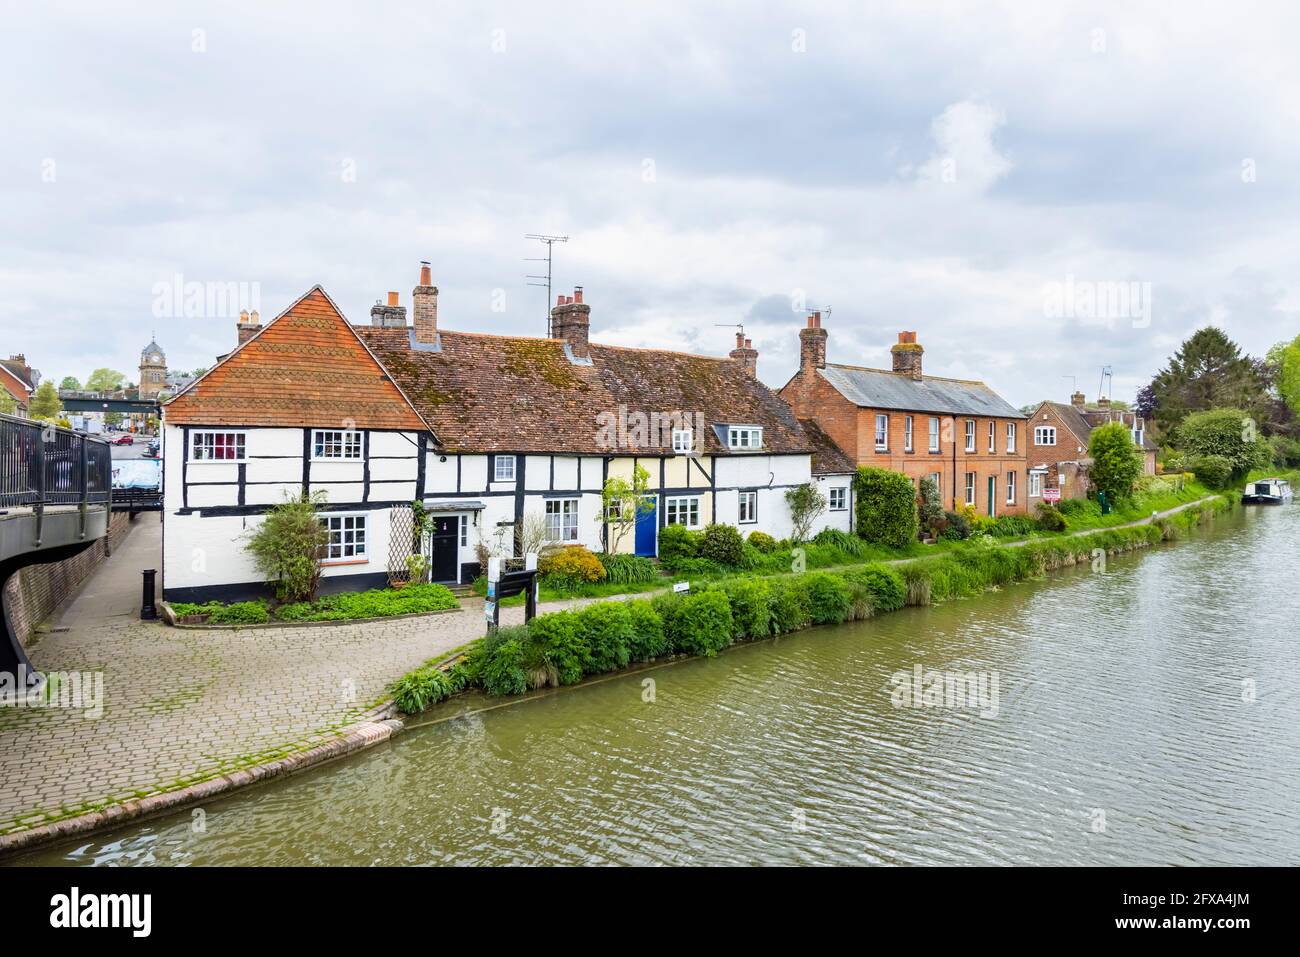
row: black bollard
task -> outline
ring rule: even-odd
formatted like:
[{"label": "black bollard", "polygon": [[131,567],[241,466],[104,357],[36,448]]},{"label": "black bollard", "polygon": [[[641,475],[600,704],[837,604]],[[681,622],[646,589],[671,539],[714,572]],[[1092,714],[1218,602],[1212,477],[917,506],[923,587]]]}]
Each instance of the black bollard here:
[{"label": "black bollard", "polygon": [[141,572],[143,576],[142,595],[142,605],[140,615],[141,620],[157,620],[157,609],[155,603],[155,583],[156,569],[146,569]]}]

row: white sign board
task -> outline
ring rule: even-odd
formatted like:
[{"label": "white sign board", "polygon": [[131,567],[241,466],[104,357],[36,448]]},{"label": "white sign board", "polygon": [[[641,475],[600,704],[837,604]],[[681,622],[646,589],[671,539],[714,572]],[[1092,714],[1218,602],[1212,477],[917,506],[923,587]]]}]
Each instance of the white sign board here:
[{"label": "white sign board", "polygon": [[1042,497],[1045,502],[1052,503],[1060,502],[1061,497],[1061,493],[1059,488],[1053,487],[1045,487],[1042,491]]},{"label": "white sign board", "polygon": [[688,582],[678,582],[673,584],[673,593],[680,593],[689,592],[690,588],[690,583]]}]

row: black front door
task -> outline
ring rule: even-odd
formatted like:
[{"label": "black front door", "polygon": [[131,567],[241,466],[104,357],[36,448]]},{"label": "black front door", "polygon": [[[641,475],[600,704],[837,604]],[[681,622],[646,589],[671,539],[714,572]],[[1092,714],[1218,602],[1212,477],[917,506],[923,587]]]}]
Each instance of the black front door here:
[{"label": "black front door", "polygon": [[434,582],[449,583],[457,582],[459,577],[458,560],[459,534],[459,516],[438,516],[433,521],[430,555],[430,580]]}]

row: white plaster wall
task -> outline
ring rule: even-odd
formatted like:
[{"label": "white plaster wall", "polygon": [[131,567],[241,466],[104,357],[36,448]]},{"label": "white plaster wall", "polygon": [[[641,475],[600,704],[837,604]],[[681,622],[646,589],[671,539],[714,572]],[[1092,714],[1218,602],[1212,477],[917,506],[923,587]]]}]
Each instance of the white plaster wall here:
[{"label": "white plaster wall", "polygon": [[846,498],[847,508],[842,511],[832,511],[828,510],[822,514],[814,525],[814,532],[828,527],[847,532],[851,531],[852,497],[852,475],[843,475],[841,476],[819,476],[815,481],[815,485],[828,502],[830,498],[829,489],[833,487],[842,487],[847,489]]}]

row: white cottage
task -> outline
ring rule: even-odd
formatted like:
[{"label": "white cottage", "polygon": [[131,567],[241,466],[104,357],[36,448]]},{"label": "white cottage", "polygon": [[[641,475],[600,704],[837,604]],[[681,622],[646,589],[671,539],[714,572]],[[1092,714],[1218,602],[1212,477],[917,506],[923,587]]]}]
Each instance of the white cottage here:
[{"label": "white cottage", "polygon": [[[818,524],[850,530],[852,463],[818,430],[805,430],[785,403],[755,377],[757,353],[741,338],[728,358],[607,346],[588,342],[590,308],[578,289],[553,309],[551,339],[449,331],[438,326],[437,294],[426,265],[413,292],[412,325],[394,295],[371,311],[371,326],[351,326],[318,286],[262,328],[241,323],[239,348],[164,406],[164,596],[171,600],[250,597],[263,589],[239,539],[283,495],[324,490],[328,502],[320,514],[332,531],[322,590],[376,587],[387,581],[393,513],[417,501],[435,518],[430,557],[433,580],[465,583],[478,574],[481,554],[515,555],[525,526],[544,527],[547,541],[656,556],[659,528],[676,522],[696,529],[716,521],[782,538],[792,533],[785,492],[795,485],[815,482],[832,503]],[[638,466],[648,474],[645,509],[621,538],[602,514],[602,489],[611,475],[631,479]]]}]

